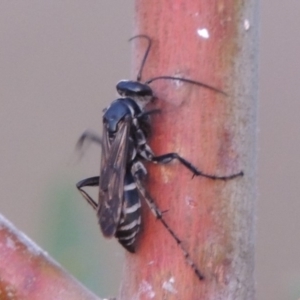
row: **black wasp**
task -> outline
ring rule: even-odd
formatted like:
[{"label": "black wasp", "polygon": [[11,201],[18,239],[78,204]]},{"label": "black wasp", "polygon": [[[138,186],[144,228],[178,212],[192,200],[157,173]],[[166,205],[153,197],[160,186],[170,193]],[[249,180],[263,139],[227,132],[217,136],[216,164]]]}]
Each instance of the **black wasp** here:
[{"label": "black wasp", "polygon": [[[152,78],[143,83],[141,81],[142,73],[151,45],[151,39],[145,35],[138,35],[129,39],[144,38],[148,43],[136,81],[126,80],[120,81],[116,87],[120,97],[112,102],[104,111],[103,120],[103,133],[101,138],[90,132],[85,132],[78,141],[78,148],[87,140],[101,144],[102,150],[100,176],[88,178],[77,183],[77,188],[90,205],[96,210],[100,226],[104,236],[110,238],[115,236],[123,247],[130,252],[135,252],[136,241],[141,225],[141,207],[140,196],[144,199],[155,216],[163,225],[175,240],[182,250],[187,261],[201,281],[204,277],[192,260],[187,250],[183,247],[182,242],[162,217],[162,213],[144,188],[142,182],[148,172],[142,162],[147,161],[159,164],[166,164],[176,159],[196,176],[200,176],[215,180],[229,180],[243,175],[243,172],[227,176],[208,175],[200,171],[188,161],[176,153],[169,153],[158,156],[154,154],[147,142],[147,138],[149,134],[149,118],[151,114],[159,112],[156,110],[145,111],[144,108],[155,96],[149,84],[154,81],[163,79],[180,81],[204,87],[219,93],[225,93],[213,87],[190,79],[168,76],[161,76]],[[98,203],[91,198],[83,188],[89,186],[99,186],[99,198]]]}]

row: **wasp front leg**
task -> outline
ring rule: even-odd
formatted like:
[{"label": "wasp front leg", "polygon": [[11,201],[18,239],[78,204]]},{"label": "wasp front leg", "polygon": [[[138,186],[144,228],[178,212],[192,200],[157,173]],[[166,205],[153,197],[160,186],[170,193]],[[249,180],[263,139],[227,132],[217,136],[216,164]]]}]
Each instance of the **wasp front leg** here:
[{"label": "wasp front leg", "polygon": [[92,177],[79,181],[76,185],[77,188],[86,201],[96,210],[98,209],[98,205],[85,190],[83,190],[84,187],[93,186],[91,187],[98,186],[99,186],[100,177],[98,176],[94,176],[96,177]]}]

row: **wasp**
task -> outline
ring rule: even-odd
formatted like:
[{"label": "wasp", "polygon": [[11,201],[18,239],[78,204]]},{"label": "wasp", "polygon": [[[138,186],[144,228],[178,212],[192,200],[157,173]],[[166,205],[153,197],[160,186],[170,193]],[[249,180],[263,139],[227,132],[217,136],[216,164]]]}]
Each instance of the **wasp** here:
[{"label": "wasp", "polygon": [[[243,175],[243,171],[227,176],[219,176],[207,174],[199,170],[191,163],[177,153],[168,153],[156,156],[147,142],[150,130],[150,114],[159,113],[159,110],[145,110],[146,105],[156,97],[149,83],[158,80],[174,80],[203,87],[218,93],[226,94],[222,91],[209,85],[189,79],[170,76],[160,76],[152,78],[144,82],[141,81],[143,69],[150,50],[152,41],[147,35],[138,35],[133,37],[129,41],[138,38],[145,39],[148,44],[136,80],[122,80],[115,86],[120,97],[112,102],[104,111],[103,118],[103,132],[101,137],[87,130],[80,138],[77,145],[80,149],[85,141],[95,142],[100,145],[102,149],[100,175],[79,181],[76,186],[81,194],[96,211],[100,227],[104,236],[108,238],[115,237],[127,251],[134,253],[139,232],[141,228],[141,198],[144,199],[154,215],[171,235],[182,250],[187,262],[200,280],[204,279],[204,275],[200,271],[177,235],[164,220],[162,213],[142,184],[147,174],[147,170],[142,162],[148,161],[157,164],[167,164],[175,159],[192,172],[193,176],[200,176],[215,180],[230,180]],[[97,202],[83,189],[90,186],[99,186],[99,197]]]}]

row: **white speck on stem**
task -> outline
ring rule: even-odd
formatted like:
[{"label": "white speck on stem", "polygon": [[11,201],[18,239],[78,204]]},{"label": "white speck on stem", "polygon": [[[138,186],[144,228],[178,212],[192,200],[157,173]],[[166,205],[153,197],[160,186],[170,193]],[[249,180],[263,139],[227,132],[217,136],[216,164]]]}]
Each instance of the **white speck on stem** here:
[{"label": "white speck on stem", "polygon": [[247,32],[248,31],[250,27],[250,23],[248,19],[245,19],[244,22],[244,28]]},{"label": "white speck on stem", "polygon": [[[184,83],[180,80],[178,80],[174,79],[173,82],[173,83],[176,88],[180,88],[183,84]],[[184,78],[184,74],[180,74],[182,73],[179,71],[175,73],[174,74],[173,76],[177,78]]]},{"label": "white speck on stem", "polygon": [[185,199],[186,204],[191,208],[195,208],[196,207],[196,203],[193,199],[192,197],[188,196],[186,196]]},{"label": "white speck on stem", "polygon": [[173,277],[172,276],[169,280],[164,282],[162,286],[162,288],[173,294],[176,294],[177,292],[177,291],[173,285],[175,282],[175,278]]},{"label": "white speck on stem", "polygon": [[208,39],[210,37],[209,34],[208,30],[205,28],[200,28],[202,29],[197,29],[197,34],[201,37],[205,39]]},{"label": "white speck on stem", "polygon": [[14,241],[9,237],[7,237],[6,240],[6,244],[7,248],[14,249],[16,249],[16,245]]},{"label": "white speck on stem", "polygon": [[135,299],[140,299],[139,296],[143,294],[147,297],[147,298],[152,299],[155,297],[155,292],[154,292],[152,287],[147,281],[143,280],[140,285],[139,288],[138,292]]},{"label": "white speck on stem", "polygon": [[177,88],[181,87],[183,83],[181,82],[183,81],[178,80],[174,80],[174,84],[175,84]]}]

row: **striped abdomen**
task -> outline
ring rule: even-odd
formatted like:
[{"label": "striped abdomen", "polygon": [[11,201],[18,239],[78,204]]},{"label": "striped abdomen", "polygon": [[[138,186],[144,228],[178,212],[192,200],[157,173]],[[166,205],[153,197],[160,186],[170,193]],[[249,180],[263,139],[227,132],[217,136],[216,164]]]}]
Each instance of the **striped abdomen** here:
[{"label": "striped abdomen", "polygon": [[120,222],[118,226],[116,231],[115,236],[123,247],[130,252],[135,252],[135,246],[137,235],[140,230],[141,218],[141,205],[139,195],[137,190],[136,185],[130,171],[127,171],[125,176],[124,185],[124,196],[121,215]]}]

